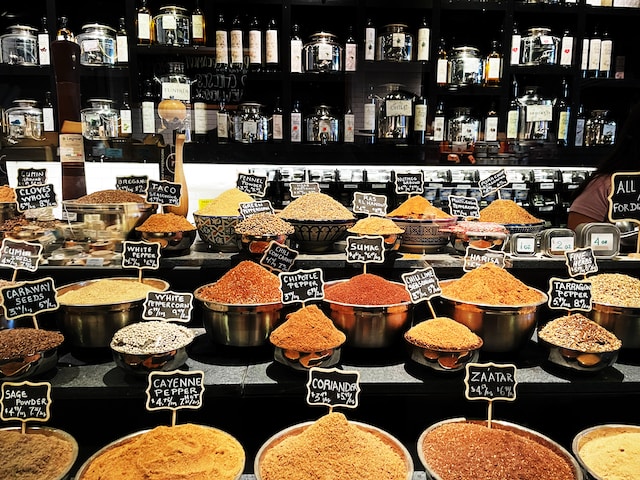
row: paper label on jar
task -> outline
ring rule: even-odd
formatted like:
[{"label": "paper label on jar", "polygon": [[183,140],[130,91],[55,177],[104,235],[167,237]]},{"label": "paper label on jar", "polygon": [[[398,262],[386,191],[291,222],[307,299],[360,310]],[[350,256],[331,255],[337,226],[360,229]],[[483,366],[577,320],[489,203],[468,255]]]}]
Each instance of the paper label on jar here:
[{"label": "paper label on jar", "polygon": [[553,37],[548,35],[541,35],[540,38],[540,43],[543,45],[553,45]]},{"label": "paper label on jar", "polygon": [[471,73],[475,73],[479,71],[480,67],[480,59],[476,58],[465,58],[463,61],[463,72],[465,75]]},{"label": "paper label on jar", "polygon": [[392,44],[394,48],[401,48],[405,47],[406,35],[405,33],[393,33],[392,36]]},{"label": "paper label on jar", "polygon": [[183,101],[188,103],[191,97],[190,92],[190,84],[177,83],[163,82],[162,85],[162,99],[174,99]]},{"label": "paper label on jar", "polygon": [[100,45],[98,40],[96,39],[90,39],[88,40],[84,40],[81,45],[82,47],[82,51],[85,52],[89,52],[100,51]]},{"label": "paper label on jar", "polygon": [[563,37],[561,46],[560,65],[565,66],[571,66],[572,64],[573,50],[573,46],[574,38],[567,36],[568,37]]},{"label": "paper label on jar", "polygon": [[243,138],[248,138],[246,137],[253,136],[254,139],[255,138],[257,134],[257,122],[252,120],[247,120],[242,122],[242,130]]},{"label": "paper label on jar", "polygon": [[385,111],[387,116],[412,116],[412,104],[411,100],[385,100]]},{"label": "paper label on jar", "polygon": [[521,35],[516,34],[512,35],[510,57],[510,65],[518,65],[520,62],[520,53],[521,39]]},{"label": "paper label on jar", "polygon": [[161,20],[162,28],[166,30],[176,30],[177,28],[177,19],[175,16],[171,15],[162,15]]},{"label": "paper label on jar", "polygon": [[527,105],[526,108],[526,122],[534,122],[551,121],[553,116],[553,109],[552,105]]},{"label": "paper label on jar", "polygon": [[332,56],[333,50],[331,45],[324,43],[320,43],[318,46],[317,52],[318,56],[318,60],[323,61],[330,61],[332,60]]},{"label": "paper label on jar", "polygon": [[613,233],[592,233],[590,237],[590,246],[594,251],[599,250],[599,251],[606,250],[614,250],[614,238]]},{"label": "paper label on jar", "polygon": [[303,45],[301,40],[291,40],[291,73],[302,73],[302,49]]}]

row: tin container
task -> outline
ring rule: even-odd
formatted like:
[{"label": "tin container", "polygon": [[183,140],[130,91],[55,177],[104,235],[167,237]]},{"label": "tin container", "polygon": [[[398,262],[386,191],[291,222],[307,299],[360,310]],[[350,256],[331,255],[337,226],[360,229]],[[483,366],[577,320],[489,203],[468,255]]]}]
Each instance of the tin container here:
[{"label": "tin container", "polygon": [[377,37],[377,60],[388,61],[411,61],[413,58],[413,48],[414,38],[412,34],[408,32],[408,26],[404,24],[389,24],[384,26],[384,32]]},{"label": "tin container", "polygon": [[269,117],[263,113],[263,105],[251,102],[246,102],[239,105],[237,111],[232,119],[232,134],[234,140],[243,143],[267,142],[272,135]]},{"label": "tin container", "polygon": [[344,61],[343,48],[337,41],[335,35],[325,32],[319,32],[312,35],[309,42],[304,45],[303,50],[303,68],[305,72],[333,72],[342,71],[344,67]]},{"label": "tin container", "polygon": [[584,223],[576,226],[576,232],[578,247],[583,248],[590,247],[596,257],[605,258],[611,258],[617,256],[620,250],[620,238],[621,234],[619,229],[615,224],[605,223]]},{"label": "tin container", "polygon": [[548,139],[550,127],[553,117],[553,100],[542,98],[537,92],[537,87],[527,87],[523,96],[516,99],[522,108],[522,112],[520,116],[518,136],[518,140],[531,140],[542,141]]},{"label": "tin container", "polygon": [[43,116],[42,109],[38,107],[38,101],[30,99],[17,99],[12,102],[13,106],[7,109],[4,113],[7,139],[9,143],[16,143],[22,139],[43,139]]},{"label": "tin container", "polygon": [[311,143],[321,143],[319,144],[335,143],[340,141],[340,134],[341,128],[339,119],[332,115],[330,107],[326,105],[320,105],[315,107],[315,112],[305,118],[306,140]]},{"label": "tin container", "polygon": [[576,236],[573,230],[565,228],[550,228],[540,232],[540,250],[542,254],[548,257],[565,257],[565,252],[574,250],[576,241]]},{"label": "tin container", "polygon": [[533,27],[528,29],[528,35],[523,37],[521,41],[521,49],[522,55],[521,60],[523,65],[555,65],[558,60],[558,54],[560,47],[560,38],[550,34],[550,28],[542,27]]},{"label": "tin container", "polygon": [[155,42],[162,45],[189,45],[191,42],[191,20],[186,8],[178,6],[162,6],[159,11],[159,14],[153,17],[152,28],[155,35]]},{"label": "tin container", "polygon": [[38,51],[36,29],[32,27],[23,25],[15,25],[8,27],[8,33],[0,36],[1,54],[2,63],[17,65],[38,65]]},{"label": "tin container", "polygon": [[584,142],[585,146],[606,145],[612,145],[615,143],[616,129],[617,126],[615,121],[609,117],[609,110],[594,110],[590,113],[590,117],[585,124],[585,133]]},{"label": "tin container", "polygon": [[77,35],[77,42],[80,46],[81,50],[80,63],[85,66],[114,65],[116,61],[116,40],[115,29],[105,25],[94,23],[92,24],[87,24],[82,27],[82,33]]},{"label": "tin container", "polygon": [[522,257],[531,257],[536,255],[538,249],[537,244],[536,234],[520,232],[512,235],[509,240],[509,253],[512,255]]},{"label": "tin container", "polygon": [[105,140],[118,137],[119,112],[112,107],[113,101],[109,99],[88,99],[89,106],[81,111],[82,132],[84,137],[90,140]]},{"label": "tin container", "polygon": [[479,50],[478,48],[470,46],[453,47],[449,62],[450,64],[451,80],[450,84],[459,86],[477,84],[481,84],[483,77],[483,65]]},{"label": "tin container", "polygon": [[406,142],[412,132],[413,118],[413,106],[415,99],[415,95],[405,90],[404,85],[392,83],[383,85],[384,92],[378,105],[378,139],[396,142]]}]

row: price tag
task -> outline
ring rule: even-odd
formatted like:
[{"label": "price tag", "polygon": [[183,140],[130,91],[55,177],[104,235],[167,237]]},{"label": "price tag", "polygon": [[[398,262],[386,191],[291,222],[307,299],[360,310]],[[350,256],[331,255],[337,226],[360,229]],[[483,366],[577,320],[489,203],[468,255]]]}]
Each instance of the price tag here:
[{"label": "price tag", "polygon": [[591,273],[596,273],[598,270],[597,262],[592,247],[586,247],[573,250],[574,251],[565,251],[566,263],[568,270],[570,276],[574,277],[582,275],[587,275]]},{"label": "price tag", "polygon": [[424,191],[424,175],[423,171],[418,173],[395,173],[395,193],[400,194],[422,194]]},{"label": "price tag", "polygon": [[506,253],[503,251],[499,251],[469,246],[467,246],[465,253],[463,269],[466,273],[486,263],[493,263],[501,268],[505,268],[506,262]]},{"label": "price tag", "polygon": [[46,169],[24,168],[18,168],[17,175],[17,187],[46,184],[47,171]]},{"label": "price tag", "polygon": [[271,241],[260,260],[259,263],[266,267],[280,272],[283,271],[289,271],[293,265],[298,254],[298,252],[286,246],[274,241]]},{"label": "price tag", "polygon": [[384,195],[378,195],[370,193],[354,192],[353,207],[353,213],[360,213],[368,215],[372,215],[385,216],[387,212],[387,197]]},{"label": "price tag", "polygon": [[25,316],[34,316],[41,312],[57,310],[59,306],[57,298],[57,291],[55,287],[53,278],[49,277],[34,281],[26,281],[14,286],[8,286],[0,288],[0,293],[3,301],[2,306],[6,319],[16,319]]},{"label": "price tag", "polygon": [[384,263],[384,239],[381,235],[375,236],[364,235],[366,236],[348,236],[346,239],[346,259],[348,263]]},{"label": "price tag", "polygon": [[516,373],[516,366],[512,364],[497,364],[490,362],[485,364],[473,363],[469,363],[465,365],[466,374],[464,379],[465,387],[465,395],[468,400],[501,400],[512,401],[516,399],[516,388],[517,384]]},{"label": "price tag", "polygon": [[290,196],[293,198],[297,198],[302,196],[308,193],[320,193],[320,185],[315,182],[293,182],[289,184],[290,190]]},{"label": "price tag", "polygon": [[240,216],[244,219],[252,215],[259,213],[269,213],[273,214],[274,210],[270,201],[268,200],[260,200],[262,201],[247,202],[243,202],[239,203],[239,210]]},{"label": "price tag", "polygon": [[147,181],[146,200],[148,203],[164,205],[170,205],[179,206],[181,202],[181,192],[182,186],[181,184],[167,181],[150,180]]},{"label": "price tag", "polygon": [[590,236],[590,247],[595,251],[602,251],[615,250],[617,247],[614,242],[614,237],[613,233],[599,232],[601,233],[592,233]]},{"label": "price tag", "polygon": [[549,279],[548,302],[549,309],[561,309],[571,311],[575,310],[586,311],[591,311],[592,307],[591,282],[587,280],[563,279],[553,277]]},{"label": "price tag", "polygon": [[135,176],[131,175],[133,176],[116,177],[116,182],[115,189],[125,191],[142,195],[146,195],[148,183],[149,180],[147,175],[141,176]]},{"label": "price tag", "polygon": [[483,179],[478,182],[478,188],[479,188],[481,197],[484,197],[510,184],[505,171],[506,170],[502,169],[497,172]]},{"label": "price tag", "polygon": [[164,292],[149,291],[143,304],[143,309],[142,318],[146,320],[174,321],[181,322],[189,322],[193,306],[193,294],[189,293],[180,293],[172,291],[162,291]]},{"label": "price tag", "polygon": [[0,266],[12,268],[17,270],[21,269],[35,272],[38,267],[43,247],[41,244],[17,240],[12,240],[8,238],[3,238],[0,250]]},{"label": "price tag", "polygon": [[3,421],[18,420],[23,422],[30,421],[36,421],[45,422],[50,418],[51,392],[51,384],[47,382],[40,382],[36,383],[25,381],[20,383],[7,382],[2,383],[0,401],[0,417]]},{"label": "price tag", "polygon": [[122,262],[122,267],[125,268],[150,269],[158,269],[160,265],[160,244],[156,242],[134,241],[123,241]]},{"label": "price tag", "polygon": [[162,372],[158,371],[150,372],[148,378],[148,385],[146,391],[147,398],[146,403],[146,409],[150,411],[157,410],[197,409],[201,407],[204,390],[204,371],[185,371],[175,370],[168,372]]},{"label": "price tag", "polygon": [[262,176],[240,173],[238,175],[236,184],[238,189],[254,197],[263,197],[266,195],[267,181],[267,176]]},{"label": "price tag", "polygon": [[16,195],[16,207],[18,211],[22,212],[35,209],[50,207],[56,207],[57,203],[56,196],[53,184],[40,184],[21,187],[16,187],[15,191]]},{"label": "price tag", "polygon": [[350,408],[356,408],[358,405],[358,398],[360,390],[359,383],[359,372],[355,371],[348,371],[340,370],[335,368],[327,369],[316,367],[312,367],[309,371],[309,379],[307,383],[307,403],[310,405],[323,405],[332,407],[339,406]]},{"label": "price tag", "polygon": [[448,198],[449,206],[451,215],[461,218],[480,218],[480,210],[477,198],[453,195],[449,195]]},{"label": "price tag", "polygon": [[630,173],[613,173],[611,180],[612,184],[610,193],[608,198],[609,204],[609,209],[608,214],[610,222],[621,221],[629,221],[640,222],[640,172],[634,172]]},{"label": "price tag", "polygon": [[553,252],[564,252],[568,251],[573,250],[575,246],[574,243],[575,238],[572,236],[563,237],[560,236],[556,237],[550,237],[550,250]]},{"label": "price tag", "polygon": [[410,295],[412,303],[418,303],[422,301],[428,301],[433,297],[441,293],[441,288],[437,277],[433,268],[431,267],[421,269],[417,269],[411,272],[403,273],[401,276],[407,290]]},{"label": "price tag", "polygon": [[280,272],[279,275],[282,303],[286,304],[300,302],[302,303],[313,300],[322,300],[324,297],[324,288],[323,273],[320,268],[307,270],[299,270],[292,272]]}]

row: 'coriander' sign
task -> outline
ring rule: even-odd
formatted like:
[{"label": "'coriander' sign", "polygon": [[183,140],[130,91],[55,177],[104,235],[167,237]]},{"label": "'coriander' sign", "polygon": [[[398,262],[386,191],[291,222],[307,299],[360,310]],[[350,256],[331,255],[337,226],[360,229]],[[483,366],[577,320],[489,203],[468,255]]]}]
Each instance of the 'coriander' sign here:
[{"label": "'coriander' sign", "polygon": [[0,406],[0,417],[3,421],[18,420],[23,422],[30,421],[38,421],[45,422],[50,418],[51,392],[51,384],[47,382],[34,383],[27,381],[18,383],[10,382],[4,382],[1,387]]},{"label": "'coriander' sign", "polygon": [[282,303],[288,304],[289,303],[304,302],[312,300],[322,300],[324,297],[324,287],[323,274],[321,268],[306,270],[299,270],[292,272],[280,272],[279,274]]},{"label": "'coriander' sign", "polygon": [[187,409],[197,409],[201,407],[204,390],[204,371],[185,371],[175,370],[170,372],[150,372],[148,379],[148,386],[146,390],[147,397],[146,406],[147,410],[159,410],[166,409],[170,410]]},{"label": "'coriander' sign", "polygon": [[586,247],[564,252],[569,273],[569,275],[573,277],[581,275],[587,275],[598,271],[598,266],[592,247]]},{"label": "'coriander' sign", "polygon": [[438,279],[432,267],[417,269],[411,272],[403,273],[401,276],[405,285],[405,288],[410,295],[412,303],[418,303],[422,301],[428,301],[433,297],[440,294],[441,290]]},{"label": "'coriander' sign", "polygon": [[236,184],[238,189],[246,193],[251,196],[263,197],[266,195],[267,181],[267,176],[262,176],[240,173],[238,175]]},{"label": "'coriander' sign", "polygon": [[122,262],[122,267],[125,268],[150,269],[158,269],[160,265],[160,244],[156,242],[150,242],[140,241],[136,242],[132,241],[123,241]]},{"label": "'coriander' sign", "polygon": [[503,400],[512,401],[516,399],[516,388],[517,384],[516,373],[516,366],[512,364],[496,364],[491,362],[482,364],[476,363],[469,363],[465,365],[466,373],[464,381],[465,385],[465,395],[468,400]]},{"label": "'coriander' sign", "polygon": [[587,280],[563,279],[553,277],[549,279],[548,302],[548,307],[552,309],[562,309],[570,311],[575,310],[587,311],[592,311],[591,281]]},{"label": "'coriander' sign", "polygon": [[356,408],[358,404],[358,396],[360,391],[359,382],[359,372],[355,371],[345,371],[334,368],[328,369],[317,367],[312,367],[309,371],[309,379],[307,383],[307,403],[311,405],[324,405],[332,407],[339,406],[351,408]]}]

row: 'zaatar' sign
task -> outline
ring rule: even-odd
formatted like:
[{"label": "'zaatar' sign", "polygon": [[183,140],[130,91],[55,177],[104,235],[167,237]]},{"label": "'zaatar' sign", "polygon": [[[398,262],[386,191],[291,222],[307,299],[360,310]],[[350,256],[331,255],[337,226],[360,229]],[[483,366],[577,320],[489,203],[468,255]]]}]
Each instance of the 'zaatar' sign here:
[{"label": "'zaatar' sign", "polygon": [[299,270],[292,272],[280,272],[279,276],[282,299],[282,303],[288,304],[289,303],[303,302],[314,300],[322,300],[324,297],[324,287],[323,274],[321,268],[306,270]]},{"label": "'zaatar' sign", "polygon": [[51,394],[51,384],[47,382],[34,383],[27,381],[17,383],[13,382],[4,382],[1,387],[0,406],[0,417],[3,421],[18,420],[23,422],[30,421],[39,421],[44,422],[48,420],[50,416]]},{"label": "'zaatar' sign", "polygon": [[433,297],[440,294],[441,290],[438,279],[432,267],[417,269],[411,272],[403,273],[401,276],[405,285],[405,288],[410,295],[412,303],[417,303],[429,300]]},{"label": "'zaatar' sign", "polygon": [[185,409],[197,409],[201,407],[202,403],[202,397],[205,389],[204,384],[204,371],[184,371],[176,370],[169,372],[150,372],[148,379],[148,386],[146,390],[147,397],[146,406],[147,410],[157,410],[166,409],[170,410]]},{"label": "'zaatar' sign", "polygon": [[516,365],[508,364],[501,365],[490,362],[482,364],[476,363],[469,363],[465,365],[466,373],[464,381],[465,385],[465,395],[468,400],[502,400],[513,401],[516,397],[516,388],[517,384],[516,373]]},{"label": "'zaatar' sign", "polygon": [[159,292],[153,291],[149,291],[143,304],[143,311],[142,316],[144,320],[150,320],[189,322],[193,306],[193,294],[189,293],[180,293],[172,291],[165,291]]},{"label": "'zaatar' sign", "polygon": [[332,407],[339,406],[351,408],[356,408],[358,404],[358,396],[360,391],[359,382],[359,372],[355,371],[345,371],[334,368],[329,369],[314,367],[309,370],[309,379],[307,383],[307,403],[311,405],[324,405]]}]

